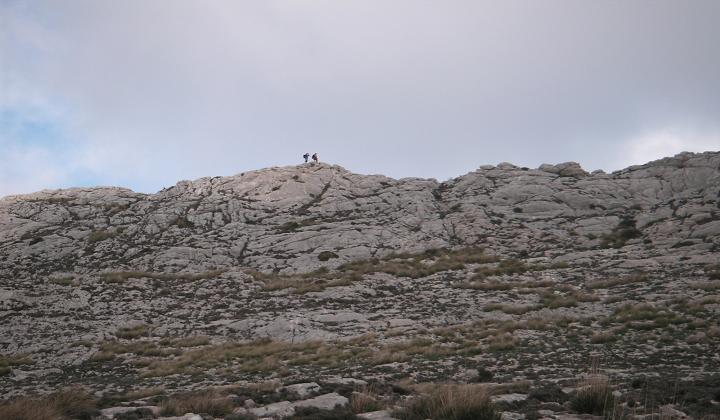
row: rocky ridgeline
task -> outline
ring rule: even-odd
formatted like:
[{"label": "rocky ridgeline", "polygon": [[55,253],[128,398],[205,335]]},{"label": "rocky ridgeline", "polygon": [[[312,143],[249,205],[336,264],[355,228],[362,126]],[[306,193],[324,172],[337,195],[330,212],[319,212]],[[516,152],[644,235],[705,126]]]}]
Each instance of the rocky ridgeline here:
[{"label": "rocky ridgeline", "polygon": [[[701,416],[718,410],[720,320],[720,153],[682,154],[611,173],[587,172],[574,162],[525,169],[503,162],[442,183],[429,179],[357,175],[335,165],[308,164],[184,182],[150,195],[115,187],[46,191],[0,199],[0,392],[5,398],[55,391],[69,385],[82,385],[98,399],[107,419],[180,415],[201,410],[172,394],[210,390],[222,413],[242,418],[295,416],[306,408],[328,410],[337,402],[336,416],[296,418],[354,418],[354,413],[379,411],[364,418],[389,418],[427,388],[423,383],[450,383],[470,387],[481,382],[506,418],[572,418],[566,413],[589,412],[578,402],[587,380],[602,377],[614,393],[612,409],[641,417],[680,409]],[[281,390],[314,383],[313,392],[302,397]]]},{"label": "rocky ridgeline", "polygon": [[520,168],[507,163],[490,166],[443,183],[430,179],[407,178],[401,179],[353,174],[340,167],[323,164],[266,169],[228,177],[217,177],[181,182],[150,196],[119,188],[64,189],[0,199],[0,276],[32,276],[66,272],[91,273],[103,270],[139,270],[169,272],[251,267],[259,269],[302,272],[362,258],[451,246],[479,245],[503,254],[556,258],[572,251],[597,249],[624,220],[642,233],[627,240],[629,258],[661,257],[668,253],[708,259],[708,251],[716,251],[720,227],[718,192],[720,188],[720,153],[679,155],[609,174],[598,172],[588,174],[576,164],[543,165],[538,169]]}]

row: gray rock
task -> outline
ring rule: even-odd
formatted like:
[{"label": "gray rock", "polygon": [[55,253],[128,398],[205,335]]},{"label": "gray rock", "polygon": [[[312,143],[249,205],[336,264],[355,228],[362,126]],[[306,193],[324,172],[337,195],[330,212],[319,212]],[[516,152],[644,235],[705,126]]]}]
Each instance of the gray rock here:
[{"label": "gray rock", "polygon": [[308,383],[303,383],[288,385],[283,388],[291,393],[295,393],[302,398],[314,393],[320,391],[321,386],[314,382]]},{"label": "gray rock", "polygon": [[505,402],[510,403],[527,400],[528,396],[527,394],[510,393],[512,394],[507,394],[495,395],[490,398],[494,402]]},{"label": "gray rock", "polygon": [[328,394],[324,394],[313,398],[292,403],[292,407],[314,407],[323,410],[331,410],[338,406],[343,407],[349,403],[349,399],[336,393],[330,393]]},{"label": "gray rock", "polygon": [[357,414],[357,417],[364,419],[371,420],[398,420],[391,416],[389,411],[384,410],[377,411]]},{"label": "gray rock", "polygon": [[293,404],[288,401],[284,401],[280,402],[274,403],[264,406],[255,408],[250,408],[249,412],[254,415],[262,418],[271,417],[287,417],[293,415],[295,411]]},{"label": "gray rock", "polygon": [[160,407],[154,406],[138,406],[134,407],[113,407],[100,410],[101,415],[107,418],[112,419],[116,416],[120,414],[131,413],[135,412],[139,410],[148,410],[153,413],[154,416],[159,416],[160,412]]}]

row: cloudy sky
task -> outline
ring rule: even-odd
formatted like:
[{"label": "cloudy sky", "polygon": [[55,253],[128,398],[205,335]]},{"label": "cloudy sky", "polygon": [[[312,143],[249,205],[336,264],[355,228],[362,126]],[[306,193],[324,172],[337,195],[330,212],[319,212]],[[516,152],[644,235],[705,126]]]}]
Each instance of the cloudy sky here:
[{"label": "cloudy sky", "polygon": [[448,179],[485,165],[506,161],[526,166],[575,160],[588,169],[615,170],[681,151],[720,150],[720,1],[714,0],[522,0],[433,0],[256,0],[0,0],[0,195],[71,186],[119,185],[150,193],[181,180],[213,175],[228,175],[269,166],[296,164],[304,152],[318,152],[321,160],[340,164],[355,172]]}]

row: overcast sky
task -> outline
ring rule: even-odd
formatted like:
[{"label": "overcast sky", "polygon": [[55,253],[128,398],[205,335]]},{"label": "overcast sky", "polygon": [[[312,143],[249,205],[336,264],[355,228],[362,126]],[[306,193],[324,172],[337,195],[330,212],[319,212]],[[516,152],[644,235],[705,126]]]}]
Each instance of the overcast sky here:
[{"label": "overcast sky", "polygon": [[183,179],[232,174],[264,167],[299,163],[304,152],[318,152],[321,160],[341,165],[355,172],[447,179],[502,160],[528,167],[574,160],[587,169],[614,170],[684,151],[720,150],[720,0],[519,1],[327,0],[286,1],[197,0],[0,0],[0,195],[71,186],[119,185],[150,193]]}]

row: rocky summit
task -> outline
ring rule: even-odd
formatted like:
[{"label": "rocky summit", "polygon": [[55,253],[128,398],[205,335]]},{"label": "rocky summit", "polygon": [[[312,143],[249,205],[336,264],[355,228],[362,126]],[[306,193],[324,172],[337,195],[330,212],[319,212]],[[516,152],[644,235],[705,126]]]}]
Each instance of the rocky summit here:
[{"label": "rocky summit", "polygon": [[[356,174],[329,164],[305,164],[181,182],[152,195],[121,188],[73,188],[0,198],[0,376],[0,417],[14,418],[40,402],[59,418],[293,418],[302,419],[549,418],[610,417],[719,418],[720,406],[720,152],[685,153],[611,173],[585,171],[576,163],[544,164],[535,170],[502,162],[447,181]],[[451,410],[484,413],[452,418]]]}]

